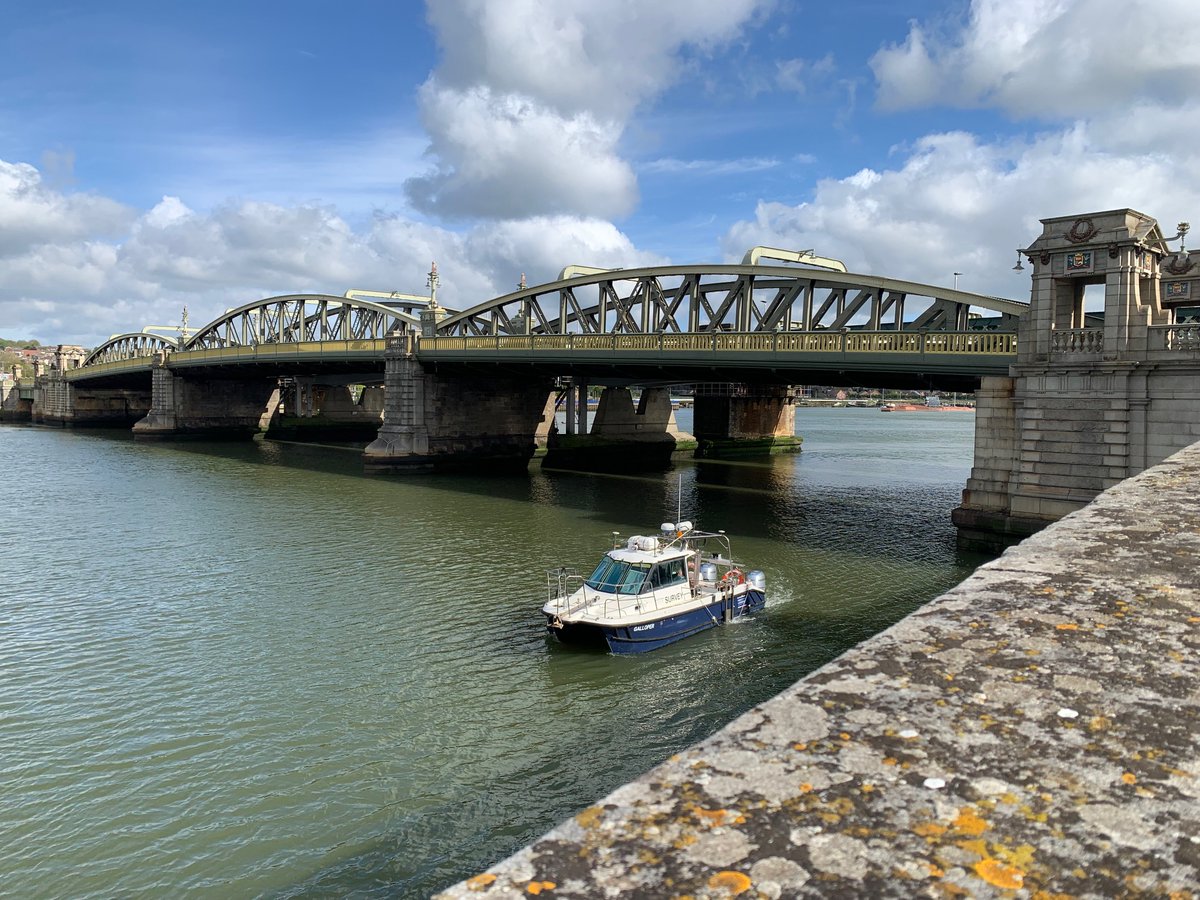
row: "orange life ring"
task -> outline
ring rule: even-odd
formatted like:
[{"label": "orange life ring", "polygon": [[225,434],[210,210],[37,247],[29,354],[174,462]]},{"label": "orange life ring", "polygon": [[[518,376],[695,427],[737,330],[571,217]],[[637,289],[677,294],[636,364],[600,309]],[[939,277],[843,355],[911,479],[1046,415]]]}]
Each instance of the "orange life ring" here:
[{"label": "orange life ring", "polygon": [[745,577],[741,571],[737,569],[731,569],[725,573],[721,581],[737,584],[745,583]]}]

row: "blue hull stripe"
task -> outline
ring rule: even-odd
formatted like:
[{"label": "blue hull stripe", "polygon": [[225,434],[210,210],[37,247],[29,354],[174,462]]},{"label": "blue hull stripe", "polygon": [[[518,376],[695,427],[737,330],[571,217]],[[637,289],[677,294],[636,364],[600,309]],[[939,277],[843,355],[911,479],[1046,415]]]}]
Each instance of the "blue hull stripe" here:
[{"label": "blue hull stripe", "polygon": [[[657,649],[692,635],[724,623],[723,612],[726,602],[718,600],[708,605],[677,615],[638,625],[626,626],[567,625],[562,629],[547,627],[563,643],[601,644],[602,639],[613,654],[634,654]],[[737,619],[760,610],[765,606],[765,593],[751,590],[736,598],[733,618]]]}]

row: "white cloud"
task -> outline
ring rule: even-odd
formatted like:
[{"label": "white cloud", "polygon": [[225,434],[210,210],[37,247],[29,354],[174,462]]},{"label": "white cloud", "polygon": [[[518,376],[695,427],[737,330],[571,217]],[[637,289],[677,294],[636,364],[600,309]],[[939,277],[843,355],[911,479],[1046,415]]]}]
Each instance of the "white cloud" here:
[{"label": "white cloud", "polygon": [[573,213],[586,217],[623,215],[632,209],[637,197],[634,173],[619,155],[618,144],[634,110],[670,85],[681,69],[685,49],[700,51],[734,38],[755,11],[771,0],[661,0],[652,4],[623,0],[445,0],[429,4],[429,19],[437,33],[444,59],[419,96],[435,169],[406,183],[409,198],[418,209],[444,216],[506,218],[525,215]]},{"label": "white cloud", "polygon": [[620,216],[631,211],[637,199],[636,183],[631,167],[617,156],[616,143],[622,131],[619,122],[599,120],[587,111],[565,116],[528,97],[511,94],[496,96],[486,85],[463,91],[441,88],[430,82],[421,91],[426,124],[433,141],[430,148],[441,164],[435,174],[409,180],[409,197],[417,208],[449,217],[508,217],[580,211],[603,216]]},{"label": "white cloud", "polygon": [[[487,222],[460,234],[429,224],[380,213],[356,229],[329,206],[288,207],[262,202],[230,202],[209,212],[196,212],[179,197],[167,197],[141,214],[100,197],[56,192],[43,186],[36,168],[0,162],[0,173],[17,172],[21,177],[0,181],[0,222],[9,221],[7,251],[0,258],[0,336],[95,345],[111,334],[178,322],[185,303],[193,327],[213,320],[224,310],[273,295],[307,291],[338,294],[352,288],[422,293],[431,261],[437,261],[442,279],[439,297],[448,306],[464,309],[515,289],[522,273],[534,284],[552,279],[566,263],[616,267],[663,262],[662,258],[639,252],[611,222],[562,215]],[[84,234],[78,223],[90,211],[107,236]],[[74,225],[67,225],[64,210],[81,212]],[[96,215],[95,210],[120,213],[116,217]],[[22,232],[18,212],[31,226]]]},{"label": "white cloud", "polygon": [[24,253],[48,240],[65,238],[78,239],[116,234],[126,228],[134,215],[133,211],[114,201],[88,194],[62,194],[46,186],[38,170],[30,164],[0,161],[0,259]]},{"label": "white cloud", "polygon": [[1200,67],[1193,48],[1200,42],[1200,5],[1193,0],[973,0],[965,29],[943,37],[937,27],[913,23],[904,44],[883,47],[870,61],[879,83],[878,102],[883,109],[904,109],[927,105],[998,107],[1014,116],[1073,117],[1122,113],[1130,104],[1151,99],[1160,106],[1175,107],[1195,93]]},{"label": "white cloud", "polygon": [[873,167],[818,182],[809,201],[798,205],[760,201],[753,218],[733,225],[723,241],[726,257],[735,258],[755,243],[806,249],[844,259],[850,269],[946,285],[955,271],[964,273],[959,285],[973,291],[1027,300],[1028,278],[1011,272],[1017,247],[1026,245],[1042,231],[1038,219],[1129,206],[1158,217],[1168,231],[1200,210],[1200,188],[1192,177],[1200,161],[1200,103],[1188,96],[1200,72],[1189,48],[1200,40],[1200,5],[1190,0],[974,0],[959,30],[944,22],[912,23],[906,42],[882,49],[870,60],[878,81],[878,105],[892,110],[926,106],[999,107],[1015,118],[1053,119],[1060,124],[1030,136],[994,140],[960,131],[935,133],[893,150],[894,167]]},{"label": "white cloud", "polygon": [[1066,130],[1048,133],[1030,141],[989,144],[963,132],[928,135],[911,148],[897,169],[865,169],[848,177],[820,181],[811,200],[798,206],[760,201],[753,219],[736,223],[725,236],[723,249],[727,259],[739,258],[746,248],[759,244],[788,248],[815,248],[818,254],[844,259],[851,271],[879,274],[942,285],[950,284],[953,271],[963,272],[962,288],[981,293],[1027,300],[1028,280],[1011,272],[1015,248],[1026,245],[1040,233],[1039,218],[1130,206],[1160,217],[1166,228],[1200,207],[1200,188],[1186,177],[1200,161],[1200,153],[1174,159],[1155,153],[1112,153],[1096,141],[1085,123]]}]

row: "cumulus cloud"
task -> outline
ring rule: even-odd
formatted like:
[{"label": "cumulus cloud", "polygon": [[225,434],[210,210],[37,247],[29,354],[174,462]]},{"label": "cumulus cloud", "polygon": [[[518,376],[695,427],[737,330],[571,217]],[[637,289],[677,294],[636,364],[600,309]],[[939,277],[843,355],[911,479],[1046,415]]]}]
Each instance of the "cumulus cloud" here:
[{"label": "cumulus cloud", "polygon": [[1028,278],[1011,272],[1015,253],[1040,233],[1039,218],[1130,206],[1160,218],[1166,229],[1200,210],[1200,191],[1191,176],[1200,160],[1200,104],[1188,94],[1200,72],[1188,49],[1200,36],[1200,5],[1188,0],[972,0],[968,16],[958,29],[945,22],[913,22],[904,43],[883,48],[870,60],[876,76],[878,105],[891,110],[926,106],[999,107],[1014,117],[1037,121],[1040,131],[1016,138],[992,139],[957,130],[934,133],[893,149],[894,166],[871,168],[819,181],[808,201],[797,205],[761,201],[753,218],[736,223],[724,237],[723,252],[732,260],[754,243],[807,249],[842,258],[852,271],[881,273],[936,284],[950,284],[953,271],[964,273],[960,286],[981,293],[1026,299]]},{"label": "cumulus cloud", "polygon": [[652,4],[620,0],[444,0],[430,4],[428,15],[444,55],[440,65],[421,90],[420,99],[434,167],[430,173],[408,180],[406,189],[411,202],[420,210],[442,216],[507,218],[524,215],[574,213],[583,217],[623,215],[637,203],[636,181],[629,165],[619,157],[618,143],[634,110],[671,84],[684,64],[684,49],[699,52],[733,38],[765,0],[662,0]]},{"label": "cumulus cloud", "polygon": [[0,160],[0,259],[27,252],[47,240],[64,238],[79,239],[116,234],[127,228],[134,215],[133,211],[109,199],[88,194],[63,194],[48,187],[35,167],[25,163],[11,163]]},{"label": "cumulus cloud", "polygon": [[948,284],[954,271],[965,273],[960,286],[974,292],[1027,300],[1028,280],[1011,272],[1015,248],[1026,245],[1041,232],[1038,218],[1130,206],[1161,217],[1166,227],[1200,207],[1200,190],[1184,178],[1200,158],[1173,159],[1154,153],[1129,154],[1108,152],[1082,123],[1059,133],[1048,133],[1030,141],[987,143],[963,131],[930,135],[917,142],[896,169],[865,169],[846,177],[819,181],[811,201],[796,205],[760,201],[753,219],[736,223],[725,236],[723,251],[730,260],[757,244],[793,248],[815,248],[818,254],[842,258],[852,271],[883,274],[933,284]]},{"label": "cumulus cloud", "polygon": [[913,23],[904,43],[883,48],[870,61],[879,84],[878,103],[883,109],[904,109],[935,104],[970,107],[987,106],[1000,108],[1014,116],[1074,117],[1123,111],[1130,103],[1152,101],[1163,106],[1177,106],[1193,95],[1200,72],[1200,64],[1193,50],[1200,38],[1200,6],[1193,0],[973,0],[965,28],[947,35],[936,25]]},{"label": "cumulus cloud", "polygon": [[[439,298],[449,307],[466,308],[515,289],[523,272],[531,285],[554,278],[564,264],[577,263],[611,267],[664,262],[661,257],[641,252],[611,222],[570,216],[547,216],[486,222],[461,233],[383,213],[356,228],[329,206],[288,207],[262,202],[228,203],[208,212],[195,212],[181,197],[167,197],[141,213],[99,197],[56,192],[45,187],[34,167],[0,162],[0,173],[18,172],[20,177],[0,181],[0,221],[16,221],[18,213],[33,225],[26,233],[15,227],[0,257],[0,336],[95,345],[111,334],[177,322],[185,304],[193,327],[213,319],[226,309],[272,295],[297,292],[342,293],[351,288],[422,293],[431,261],[437,261],[442,280]],[[72,226],[38,224],[64,217],[64,209],[79,213]]]}]

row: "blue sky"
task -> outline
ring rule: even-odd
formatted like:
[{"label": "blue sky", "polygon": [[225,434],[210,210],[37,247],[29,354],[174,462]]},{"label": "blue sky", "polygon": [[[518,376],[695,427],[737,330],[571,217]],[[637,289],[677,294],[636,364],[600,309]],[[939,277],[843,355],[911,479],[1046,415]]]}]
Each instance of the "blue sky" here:
[{"label": "blue sky", "polygon": [[1028,282],[1011,272],[1016,249],[1036,237],[1039,218],[1129,205],[1156,216],[1169,228],[1195,211],[1200,69],[1190,49],[1200,44],[1200,5],[1191,0],[953,0],[820,3],[780,0],[433,0],[425,4],[370,2],[114,2],[8,8],[0,38],[0,336],[95,344],[112,333],[175,322],[186,303],[193,325],[259,297],[306,290],[336,293],[352,288],[421,291],[430,260],[438,260],[444,302],[463,307],[511,289],[524,271],[531,283],[550,279],[562,266],[730,261],[758,242],[840,257],[854,270],[948,284],[957,270],[964,289],[1023,298]]}]

